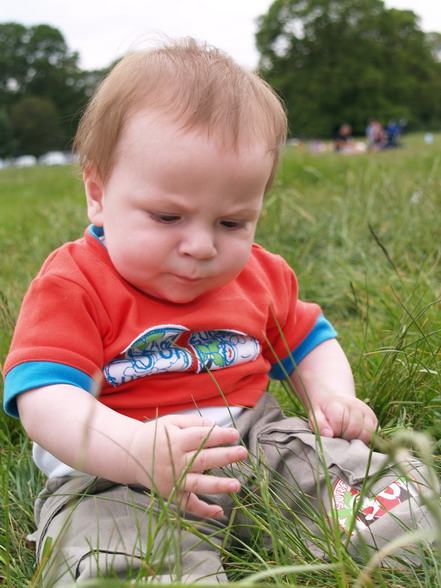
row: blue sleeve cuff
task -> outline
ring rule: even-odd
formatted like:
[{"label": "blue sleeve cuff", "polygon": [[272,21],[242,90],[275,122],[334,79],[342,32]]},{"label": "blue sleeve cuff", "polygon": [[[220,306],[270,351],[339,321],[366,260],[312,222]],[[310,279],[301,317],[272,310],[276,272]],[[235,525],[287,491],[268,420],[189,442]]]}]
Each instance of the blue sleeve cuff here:
[{"label": "blue sleeve cuff", "polygon": [[17,365],[11,370],[7,374],[4,381],[4,409],[7,414],[14,417],[19,418],[16,399],[19,394],[28,390],[44,386],[59,384],[66,384],[76,386],[92,393],[94,389],[94,381],[92,377],[77,369],[60,363],[50,362],[33,361]]},{"label": "blue sleeve cuff", "polygon": [[269,373],[270,378],[277,380],[282,380],[292,373],[296,367],[306,355],[321,343],[325,341],[336,337],[337,333],[328,320],[321,314],[318,318],[313,328],[307,336],[298,347],[291,351],[289,355],[273,365]]}]

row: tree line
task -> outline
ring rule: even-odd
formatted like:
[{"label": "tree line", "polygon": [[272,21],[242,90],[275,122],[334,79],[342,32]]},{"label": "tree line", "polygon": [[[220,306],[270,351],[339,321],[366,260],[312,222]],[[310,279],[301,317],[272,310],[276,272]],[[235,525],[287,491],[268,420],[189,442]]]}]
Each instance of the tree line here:
[{"label": "tree line", "polygon": [[417,15],[411,10],[386,9],[383,0],[275,0],[266,14],[259,18],[256,40],[260,56],[260,72],[286,101],[291,132],[298,136],[330,137],[341,123],[349,123],[356,132],[363,133],[369,118],[379,119],[385,123],[392,119],[405,119],[409,129],[429,129],[436,130],[441,128],[441,33],[425,33],[420,29]]},{"label": "tree line", "polygon": [[0,157],[5,158],[23,154],[40,155],[52,150],[68,150],[77,126],[81,110],[98,82],[104,76],[105,71],[82,71],[79,66],[79,54],[69,49],[61,32],[57,29],[45,24],[29,27],[13,22],[0,24]]},{"label": "tree line", "polygon": [[[275,0],[265,15],[259,16],[256,43],[260,56],[259,73],[279,92],[286,104],[291,134],[295,136],[330,138],[336,127],[345,122],[350,124],[356,132],[362,133],[369,118],[381,119],[385,122],[391,119],[406,119],[409,129],[427,129],[436,130],[441,128],[441,33],[424,33],[420,28],[417,15],[409,10],[386,9],[383,0]],[[29,27],[13,22],[0,24],[0,159],[28,153],[37,156],[51,150],[68,150],[75,133],[81,111],[105,71],[82,71],[79,66],[79,54],[69,49],[61,32],[46,24]]]}]

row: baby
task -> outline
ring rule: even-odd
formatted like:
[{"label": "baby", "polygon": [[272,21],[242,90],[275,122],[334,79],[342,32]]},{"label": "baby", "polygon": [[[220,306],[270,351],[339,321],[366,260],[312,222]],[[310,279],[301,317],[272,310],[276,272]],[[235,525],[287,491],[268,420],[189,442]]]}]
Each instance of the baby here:
[{"label": "baby", "polygon": [[[25,297],[5,367],[5,410],[20,419],[34,444],[34,459],[49,479],[36,505],[37,555],[44,564],[45,585],[60,585],[103,575],[133,577],[146,567],[162,581],[227,582],[221,560],[224,532],[235,535],[229,521],[238,496],[251,492],[250,467],[263,467],[285,480],[290,509],[312,529],[316,528],[299,506],[306,495],[315,507],[338,516],[338,497],[357,495],[368,472],[377,479],[371,490],[372,499],[395,484],[399,497],[390,516],[386,505],[371,521],[358,515],[353,550],[362,539],[377,548],[402,531],[395,518],[412,527],[430,524],[416,497],[425,477],[420,462],[406,463],[406,477],[390,469],[381,477],[385,456],[369,452],[368,444],[378,421],[370,408],[356,397],[351,369],[334,330],[317,305],[299,300],[296,276],[284,260],[253,242],[265,195],[271,186],[286,137],[286,114],[280,100],[262,79],[240,67],[222,52],[189,39],[153,50],[136,52],[121,60],[98,88],[81,121],[75,143],[82,167],[90,225],[81,240],[66,244],[49,256]],[[266,392],[269,377],[288,381],[309,412],[309,424],[300,418],[285,418],[274,398]],[[186,528],[179,536],[179,548],[172,549],[170,520],[185,516]],[[246,526],[246,509],[234,518],[242,532]],[[339,517],[343,533],[357,514]],[[316,457],[316,433],[320,434],[324,455]],[[331,476],[335,495],[326,490],[325,478]],[[49,537],[53,548],[42,552]]]}]

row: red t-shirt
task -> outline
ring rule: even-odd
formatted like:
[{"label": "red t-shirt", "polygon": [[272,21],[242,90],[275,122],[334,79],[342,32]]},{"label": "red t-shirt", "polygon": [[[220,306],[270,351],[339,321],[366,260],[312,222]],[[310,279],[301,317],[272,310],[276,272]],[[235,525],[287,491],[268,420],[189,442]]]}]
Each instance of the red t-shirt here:
[{"label": "red t-shirt", "polygon": [[90,227],[83,239],[66,244],[51,254],[32,283],[23,303],[5,367],[5,404],[10,414],[16,414],[15,399],[20,392],[40,386],[58,383],[70,383],[92,391],[94,378],[104,373],[99,401],[118,412],[140,420],[198,406],[254,406],[266,388],[270,370],[277,360],[285,358],[305,340],[314,328],[321,311],[318,305],[299,301],[296,275],[282,258],[254,245],[247,265],[237,278],[222,288],[212,291],[189,303],[175,304],[149,297],[122,279],[113,266],[104,245]]}]

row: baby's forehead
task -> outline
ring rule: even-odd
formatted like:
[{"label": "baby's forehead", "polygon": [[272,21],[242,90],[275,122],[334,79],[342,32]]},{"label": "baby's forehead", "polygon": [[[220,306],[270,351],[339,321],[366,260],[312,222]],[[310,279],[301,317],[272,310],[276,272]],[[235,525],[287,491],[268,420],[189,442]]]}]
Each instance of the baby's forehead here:
[{"label": "baby's forehead", "polygon": [[269,172],[273,165],[275,154],[266,141],[252,140],[244,135],[239,137],[227,132],[220,125],[208,128],[204,126],[184,125],[182,121],[165,113],[149,109],[141,109],[131,115],[119,140],[114,161],[114,166],[129,164],[134,169],[149,168],[173,175],[184,173],[189,177],[191,170],[200,175],[202,165],[205,172],[223,165],[225,174],[241,173],[243,175],[248,172],[252,175]]},{"label": "baby's forehead", "polygon": [[185,112],[178,116],[175,109],[153,107],[139,104],[127,113],[121,131],[119,143],[121,147],[127,146],[133,138],[141,133],[152,137],[159,134],[172,143],[180,142],[185,143],[192,137],[200,138],[208,143],[216,145],[220,151],[228,151],[245,152],[249,151],[260,152],[273,152],[273,135],[265,132],[265,125],[262,124],[262,128],[255,124],[243,125],[239,128],[235,125],[230,125],[228,120],[223,121],[220,117],[216,120],[207,120]]}]

